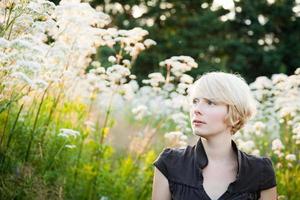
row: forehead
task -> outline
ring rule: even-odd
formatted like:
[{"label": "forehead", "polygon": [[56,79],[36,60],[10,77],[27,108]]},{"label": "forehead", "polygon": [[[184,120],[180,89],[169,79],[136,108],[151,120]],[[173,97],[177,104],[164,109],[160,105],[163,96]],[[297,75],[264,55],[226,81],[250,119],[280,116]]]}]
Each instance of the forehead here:
[{"label": "forehead", "polygon": [[190,92],[188,98],[189,96],[189,100],[200,99],[205,99],[221,102],[225,102],[223,96],[215,92],[208,91],[202,90],[197,90],[197,89],[193,91]]}]

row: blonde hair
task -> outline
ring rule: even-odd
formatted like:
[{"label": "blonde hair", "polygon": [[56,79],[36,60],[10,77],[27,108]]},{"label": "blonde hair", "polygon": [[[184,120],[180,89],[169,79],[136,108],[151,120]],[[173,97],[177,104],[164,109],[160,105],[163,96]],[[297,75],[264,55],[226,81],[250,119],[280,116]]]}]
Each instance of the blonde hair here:
[{"label": "blonde hair", "polygon": [[210,72],[203,75],[194,83],[190,89],[190,98],[192,99],[195,97],[202,97],[207,98],[216,102],[223,103],[228,106],[228,110],[227,115],[225,118],[225,123],[232,127],[231,129],[231,133],[234,134],[244,126],[244,124],[256,114],[256,108],[255,101],[253,97],[250,89],[248,85],[244,79],[240,75],[236,74],[227,73],[221,72]]}]

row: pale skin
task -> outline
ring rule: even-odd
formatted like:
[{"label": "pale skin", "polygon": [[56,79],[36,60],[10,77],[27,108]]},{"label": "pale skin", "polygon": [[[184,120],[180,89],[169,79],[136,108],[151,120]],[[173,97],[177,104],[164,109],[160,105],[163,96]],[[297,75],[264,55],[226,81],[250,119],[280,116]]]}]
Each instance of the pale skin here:
[{"label": "pale skin", "polygon": [[[217,103],[205,98],[193,98],[193,105],[190,112],[191,121],[194,134],[202,137],[203,138],[202,142],[209,161],[208,165],[202,170],[203,178],[203,186],[207,194],[212,200],[216,200],[226,191],[229,184],[234,181],[237,171],[237,166],[236,155],[233,150],[231,144],[231,132],[230,134],[231,127],[226,124],[224,119],[227,113],[227,107],[225,104]],[[167,178],[155,167],[154,173],[152,193],[152,200],[171,200],[171,195]],[[277,200],[277,191],[276,187],[274,187],[260,192],[261,196],[259,200]],[[203,121],[205,124],[192,123],[194,119]]]}]

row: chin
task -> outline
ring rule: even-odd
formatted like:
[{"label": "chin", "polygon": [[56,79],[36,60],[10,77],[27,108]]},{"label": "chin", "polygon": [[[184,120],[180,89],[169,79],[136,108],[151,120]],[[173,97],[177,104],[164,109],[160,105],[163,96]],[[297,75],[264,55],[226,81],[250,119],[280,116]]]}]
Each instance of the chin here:
[{"label": "chin", "polygon": [[208,136],[208,134],[194,130],[193,129],[193,134],[197,136],[205,137],[207,134]]}]

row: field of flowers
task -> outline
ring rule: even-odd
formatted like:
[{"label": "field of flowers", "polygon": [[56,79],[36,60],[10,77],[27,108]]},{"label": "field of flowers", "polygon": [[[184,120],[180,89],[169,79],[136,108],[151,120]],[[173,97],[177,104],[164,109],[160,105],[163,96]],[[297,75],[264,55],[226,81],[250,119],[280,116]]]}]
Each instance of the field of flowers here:
[{"label": "field of flowers", "polygon": [[[184,56],[174,56],[159,63],[161,71],[149,74],[142,84],[138,84],[135,75],[131,73],[131,67],[140,53],[157,43],[148,38],[148,32],[140,28],[125,30],[106,27],[110,22],[109,16],[85,3],[74,0],[64,0],[57,6],[50,2],[42,0],[0,1],[0,199],[64,199],[137,200],[150,199],[153,173],[152,163],[162,149],[166,146],[179,147],[194,143],[188,116],[189,104],[187,96],[187,90],[194,80],[187,72],[198,66],[192,57]],[[276,171],[279,199],[298,200],[300,196],[300,166],[299,162],[300,132],[300,67],[293,75],[275,74],[270,78],[260,76],[250,85],[257,100],[258,112],[255,118],[234,137],[241,149],[250,154],[271,156]],[[99,47],[109,48],[111,53],[107,58],[95,59]]]}]

